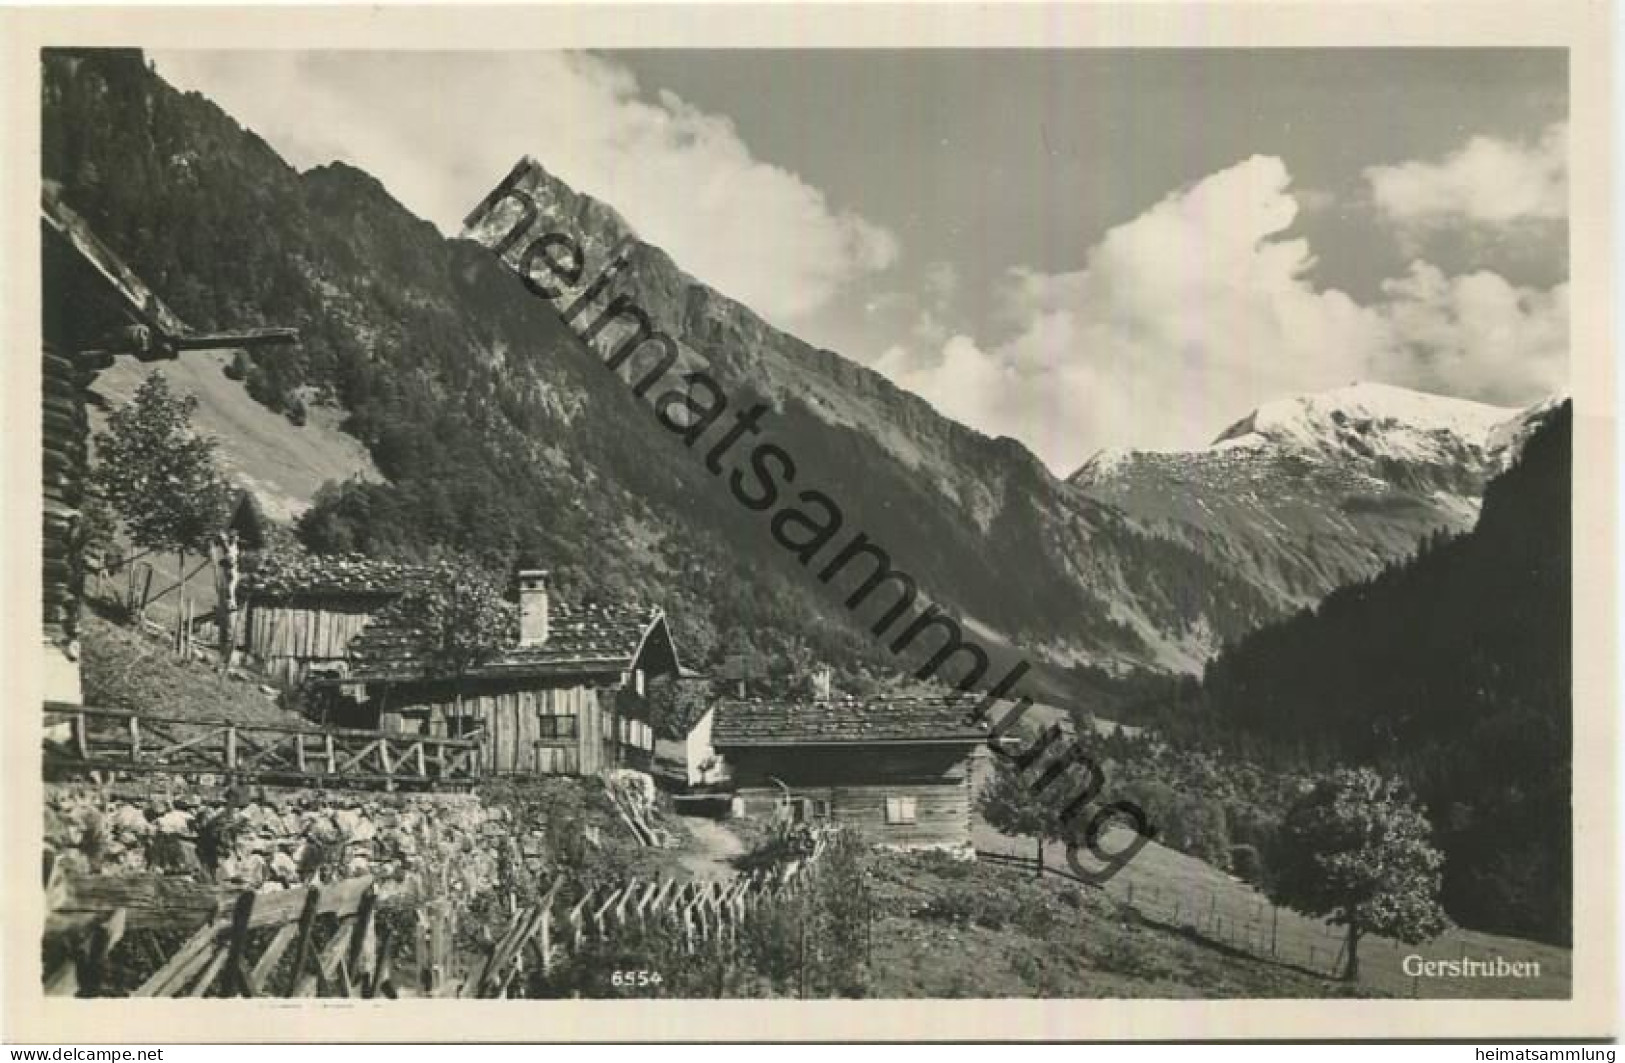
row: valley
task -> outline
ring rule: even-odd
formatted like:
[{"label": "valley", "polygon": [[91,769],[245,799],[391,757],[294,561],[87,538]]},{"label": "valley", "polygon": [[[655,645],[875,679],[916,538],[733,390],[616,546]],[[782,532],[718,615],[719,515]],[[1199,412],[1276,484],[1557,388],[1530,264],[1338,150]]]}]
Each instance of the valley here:
[{"label": "valley", "polygon": [[[135,51],[45,55],[46,182],[186,329],[298,329],[298,344],[167,352],[138,324],[85,351],[45,423],[68,441],[44,475],[68,500],[47,514],[47,567],[85,611],[61,641],[84,701],[46,701],[54,898],[130,887],[242,906],[167,960],[202,993],[254,992],[243,958],[256,898],[288,888],[343,912],[366,983],[321,959],[311,977],[325,995],[381,993],[394,955],[440,996],[623,996],[594,970],[688,965],[658,996],[1566,998],[1572,987],[1571,402],[1495,405],[1365,380],[1214,413],[1210,444],[1186,450],[1105,449],[1062,478],[1018,440],[971,429],[860,361],[806,342],[693,275],[618,212],[527,156],[508,178],[579,254],[551,304],[510,267],[534,258],[504,238],[511,216],[475,210],[460,238],[411,213],[376,177],[345,161],[299,169],[204,94],[179,92]],[[1099,889],[1061,870],[1082,826],[1059,811],[1059,778],[1155,827]],[[1038,702],[1006,745],[941,697],[953,682],[984,688],[1030,663],[1016,696]],[[1528,980],[1420,982],[1402,967],[1408,955],[1538,962]],[[197,600],[129,601],[135,555],[160,572],[190,558]],[[118,907],[61,909],[56,930],[123,927]],[[61,939],[55,970],[92,972],[84,939]],[[141,552],[131,531],[169,502],[179,511]],[[375,930],[386,909],[417,928],[381,951]],[[260,965],[269,977],[296,932],[279,923]],[[72,318],[84,291],[64,284],[53,320]],[[302,986],[312,915],[286,985]],[[468,861],[431,839],[441,814]]]}]

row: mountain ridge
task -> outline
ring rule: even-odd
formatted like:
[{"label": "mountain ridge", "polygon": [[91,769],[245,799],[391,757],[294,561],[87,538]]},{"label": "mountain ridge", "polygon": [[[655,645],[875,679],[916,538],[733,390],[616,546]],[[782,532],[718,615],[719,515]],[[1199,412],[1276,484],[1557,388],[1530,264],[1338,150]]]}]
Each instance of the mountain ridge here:
[{"label": "mountain ridge", "polygon": [[[1490,451],[1510,446],[1511,438],[1499,439],[1497,435],[1535,411],[1548,409],[1564,400],[1564,395],[1553,395],[1523,407],[1504,407],[1362,379],[1342,387],[1284,395],[1268,400],[1215,435],[1206,446],[1189,448],[1104,447],[1097,451],[1064,478],[1070,483],[1087,484],[1136,456],[1174,457],[1233,448],[1251,448],[1267,443],[1298,446],[1303,449],[1327,449],[1331,441],[1327,432],[1317,437],[1303,415],[1323,413],[1333,420],[1347,419],[1363,405],[1367,423],[1373,420],[1403,421],[1408,427],[1426,432],[1454,431],[1462,440]],[[1372,395],[1389,398],[1388,409],[1379,412],[1360,400]],[[1411,417],[1402,419],[1396,405],[1408,406]],[[1454,410],[1466,415],[1451,422],[1448,412]]]},{"label": "mountain ridge", "polygon": [[1372,575],[1435,534],[1463,533],[1475,523],[1485,485],[1515,458],[1528,434],[1556,405],[1551,399],[1520,411],[1370,382],[1361,382],[1341,388],[1272,400],[1220,432],[1207,447],[1186,451],[1123,450],[1098,453],[1067,478],[1070,487],[1135,515],[1148,530],[1186,543],[1251,578],[1280,610],[1288,612],[1313,603],[1340,585]]}]

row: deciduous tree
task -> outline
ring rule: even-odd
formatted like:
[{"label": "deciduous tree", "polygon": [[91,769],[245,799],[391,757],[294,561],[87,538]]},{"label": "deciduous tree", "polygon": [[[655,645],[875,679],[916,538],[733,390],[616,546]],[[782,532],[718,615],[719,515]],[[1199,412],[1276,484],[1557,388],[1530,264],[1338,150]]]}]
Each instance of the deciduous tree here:
[{"label": "deciduous tree", "polygon": [[1271,894],[1277,901],[1307,915],[1322,917],[1347,928],[1345,980],[1358,978],[1358,946],[1362,936],[1374,932],[1414,944],[1434,938],[1450,925],[1439,901],[1444,856],[1433,846],[1429,821],[1400,782],[1363,768],[1340,770],[1315,782],[1291,807],[1282,823],[1272,864]]},{"label": "deciduous tree", "polygon": [[97,463],[90,477],[94,486],[120,518],[133,544],[143,549],[176,552],[181,594],[185,594],[187,554],[203,552],[211,535],[223,525],[230,498],[230,488],[216,465],[214,440],[197,432],[191,421],[198,401],[194,396],[177,396],[161,373],[155,372],[139,387],[132,401],[111,413],[107,430],[96,437]]},{"label": "deciduous tree", "polygon": [[986,821],[1001,833],[1032,838],[1035,842],[1039,877],[1043,874],[1045,845],[1050,842],[1063,842],[1073,837],[1077,828],[1076,817],[1068,815],[1069,803],[1076,795],[1072,788],[1060,784],[1038,785],[1043,772],[1037,768],[1024,774],[1018,762],[1002,756],[995,756],[994,773],[977,797],[977,807]]},{"label": "deciduous tree", "polygon": [[480,569],[444,559],[434,564],[430,577],[408,589],[396,607],[412,621],[418,649],[430,675],[451,680],[459,717],[462,709],[462,680],[473,670],[513,642],[517,623],[515,607],[503,598],[500,582]]}]

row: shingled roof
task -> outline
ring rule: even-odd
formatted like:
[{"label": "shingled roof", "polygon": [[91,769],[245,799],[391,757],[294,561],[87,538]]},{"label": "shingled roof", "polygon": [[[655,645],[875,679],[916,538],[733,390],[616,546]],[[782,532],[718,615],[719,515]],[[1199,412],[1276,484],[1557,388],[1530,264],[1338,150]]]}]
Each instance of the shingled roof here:
[{"label": "shingled roof", "polygon": [[376,598],[396,597],[415,584],[428,579],[432,572],[430,568],[371,558],[360,554],[342,555],[308,555],[291,558],[266,558],[243,579],[245,593],[261,600],[277,600],[298,597],[350,596]]},{"label": "shingled roof", "polygon": [[823,702],[757,701],[726,701],[718,704],[711,740],[715,747],[896,743],[978,743],[988,736],[980,727],[966,725],[965,717],[978,703],[977,697],[965,696],[956,701],[945,698],[846,699]]},{"label": "shingled roof", "polygon": [[[509,677],[520,678],[570,674],[618,673],[631,670],[649,638],[665,639],[675,669],[676,655],[661,609],[652,606],[572,605],[554,603],[550,609],[547,641],[535,646],[509,645],[469,672],[470,677],[488,678]],[[420,630],[399,602],[390,604],[351,644],[349,682],[412,682],[428,678]]]},{"label": "shingled roof", "polygon": [[[354,597],[377,614],[349,644],[347,682],[412,682],[430,678],[423,649],[426,638],[405,592],[430,581],[437,571],[431,566],[403,564],[352,554],[270,558],[245,578],[246,592],[256,600],[274,602],[305,598]],[[604,674],[631,671],[650,639],[657,640],[656,649],[669,655],[673,672],[680,666],[661,608],[637,604],[571,604],[555,601],[550,604],[547,640],[536,646],[519,646],[517,615],[503,647],[495,656],[466,673],[471,677],[527,677],[560,674]]]}]

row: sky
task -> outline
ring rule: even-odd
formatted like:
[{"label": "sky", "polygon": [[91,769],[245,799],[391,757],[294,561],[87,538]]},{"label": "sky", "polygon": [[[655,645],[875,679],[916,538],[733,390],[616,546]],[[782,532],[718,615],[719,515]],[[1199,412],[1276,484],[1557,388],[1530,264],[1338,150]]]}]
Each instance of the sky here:
[{"label": "sky", "polygon": [[577,189],[604,200],[689,272],[806,340],[872,367],[974,429],[1019,439],[1062,476],[1103,447],[1200,447],[1263,401],[1367,379],[1513,407],[1565,390],[1567,378],[1567,63],[1557,49],[926,50],[535,52],[153,52],[161,76],[209,96],[301,170],[339,159],[373,173],[405,207],[455,236],[463,216],[526,153]]}]

